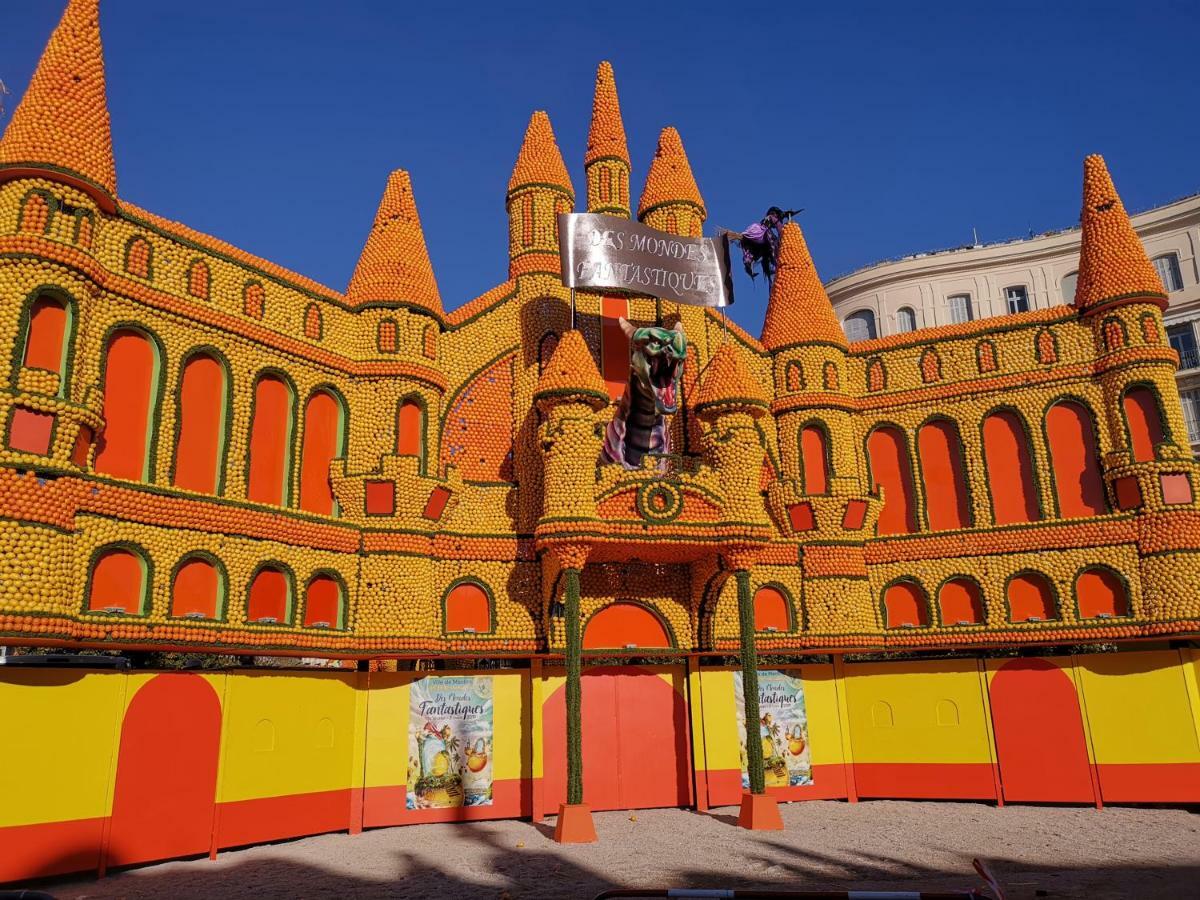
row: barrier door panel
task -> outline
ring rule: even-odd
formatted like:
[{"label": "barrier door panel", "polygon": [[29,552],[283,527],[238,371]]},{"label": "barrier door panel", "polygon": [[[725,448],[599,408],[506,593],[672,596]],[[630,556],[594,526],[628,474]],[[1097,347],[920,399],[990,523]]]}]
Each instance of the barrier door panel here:
[{"label": "barrier door panel", "polygon": [[[585,670],[582,680],[582,727],[584,799],[594,810],[688,806],[692,800],[686,703],[673,684],[682,682],[682,673],[659,668],[620,666]],[[560,687],[546,702],[544,709],[544,793],[547,810],[553,813],[566,798],[565,687]]]},{"label": "barrier door panel", "polygon": [[122,726],[107,860],[109,867],[207,853],[212,837],[221,726],[221,705],[216,693],[206,680],[195,674],[164,674],[153,677],[136,692],[125,714]]},{"label": "barrier door panel", "polygon": [[989,692],[1003,795],[1007,802],[1093,802],[1095,798],[1082,718],[1074,683],[1069,675],[1050,660],[1032,658],[1004,662],[992,675]]}]

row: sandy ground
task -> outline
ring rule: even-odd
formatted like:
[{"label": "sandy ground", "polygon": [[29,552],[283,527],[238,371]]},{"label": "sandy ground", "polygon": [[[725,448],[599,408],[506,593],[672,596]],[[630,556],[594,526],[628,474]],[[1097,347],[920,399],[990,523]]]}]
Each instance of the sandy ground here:
[{"label": "sandy ground", "polygon": [[248,898],[483,898],[590,898],[608,887],[758,887],[805,889],[945,890],[973,887],[972,857],[989,861],[1010,898],[1200,898],[1200,813],[1177,809],[1010,807],[1000,809],[984,804],[872,801],[853,805],[841,802],[809,802],[782,806],[785,832],[751,833],[734,827],[736,810],[607,812],[596,814],[599,844],[563,847],[551,841],[552,824],[511,821],[458,825],[430,825],[374,830],[355,836],[335,834],[223,853],[218,859],[165,863],[95,879],[55,883],[44,887],[59,898]]}]

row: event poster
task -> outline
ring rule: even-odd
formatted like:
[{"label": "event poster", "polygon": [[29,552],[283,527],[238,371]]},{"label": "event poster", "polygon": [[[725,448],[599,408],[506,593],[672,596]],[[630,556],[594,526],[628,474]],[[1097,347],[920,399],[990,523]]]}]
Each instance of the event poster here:
[{"label": "event poster", "polygon": [[[758,732],[764,763],[765,785],[779,787],[813,784],[805,702],[802,678],[778,671],[758,671],[760,720]],[[733,672],[736,713],[741,752],[742,788],[748,789],[746,724],[742,672]]]},{"label": "event poster", "polygon": [[427,676],[411,683],[408,740],[408,777],[407,808],[420,809],[491,805],[493,801],[493,685],[491,676]]}]

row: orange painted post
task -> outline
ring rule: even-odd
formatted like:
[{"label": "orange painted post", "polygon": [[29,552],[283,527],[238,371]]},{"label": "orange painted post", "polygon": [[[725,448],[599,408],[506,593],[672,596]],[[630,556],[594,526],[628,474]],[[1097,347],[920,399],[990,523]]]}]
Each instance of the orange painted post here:
[{"label": "orange painted post", "polygon": [[1073,653],[1070,658],[1071,672],[1071,678],[1077,694],[1088,754],[1088,767],[1092,788],[1095,808],[1103,809],[1103,800],[1094,741],[1088,716],[1086,697],[1076,657]]},{"label": "orange painted post", "polygon": [[846,693],[845,664],[842,654],[836,654],[832,656],[834,686],[837,699],[837,707],[843,754],[843,766],[847,791],[847,801],[856,804],[859,800],[857,790],[854,769],[853,752],[849,722],[849,707]]},{"label": "orange painted post", "polygon": [[542,661],[540,657],[534,657],[530,662],[528,700],[530,711],[529,719],[531,732],[530,739],[531,756],[529,764],[529,777],[531,781],[531,822],[536,823],[543,821],[544,799],[544,789],[542,767],[544,763],[543,743],[542,676]]},{"label": "orange painted post", "polygon": [[560,805],[554,838],[558,843],[587,843],[596,841],[596,834],[589,806],[584,803],[581,705],[582,701],[581,666],[580,569],[567,567],[564,571],[565,592],[566,653],[566,726],[567,762],[567,802]]},{"label": "orange painted post", "polygon": [[352,774],[350,788],[349,833],[353,835],[362,833],[364,820],[366,771],[367,736],[370,683],[370,671],[356,673],[353,683],[354,695],[354,711],[352,767]]},{"label": "orange painted post", "polygon": [[708,787],[707,772],[708,768],[707,751],[705,743],[705,721],[703,703],[703,691],[699,659],[690,656],[685,658],[685,669],[687,705],[689,712],[691,757],[693,777],[694,802],[697,809],[703,812],[708,811]]},{"label": "orange painted post", "polygon": [[782,830],[783,826],[776,800],[765,792],[764,762],[759,736],[760,713],[758,687],[758,664],[755,641],[753,600],[750,588],[750,572],[746,569],[738,569],[734,574],[736,582],[740,633],[741,669],[743,681],[743,694],[749,790],[743,794],[738,821],[739,826],[752,830]]},{"label": "orange painted post", "polygon": [[1004,802],[1000,770],[995,742],[995,734],[988,688],[986,667],[983,657],[977,659],[977,664],[981,701],[985,713],[984,718],[988,741],[989,760],[991,765],[995,790],[995,797],[998,807],[1004,807]]}]

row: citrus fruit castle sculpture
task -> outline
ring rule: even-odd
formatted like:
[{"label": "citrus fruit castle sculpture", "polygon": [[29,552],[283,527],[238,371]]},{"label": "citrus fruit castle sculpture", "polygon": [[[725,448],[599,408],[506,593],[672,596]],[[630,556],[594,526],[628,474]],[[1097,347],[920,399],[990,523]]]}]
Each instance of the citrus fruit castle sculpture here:
[{"label": "citrus fruit castle sculpture", "polygon": [[[533,113],[507,189],[509,278],[447,313],[430,266],[408,172],[392,173],[349,286],[341,293],[134,205],[117,191],[96,0],[72,0],[0,142],[0,338],[9,353],[8,389],[0,395],[0,639],[3,643],[345,657],[557,655],[606,607],[636,607],[661,623],[666,646],[637,652],[813,652],[1015,645],[1192,634],[1200,627],[1200,527],[1193,462],[1161,318],[1166,298],[1099,156],[1084,160],[1081,257],[1075,304],[847,343],[796,224],[786,226],[762,335],[755,339],[709,310],[643,297],[578,293],[575,320],[561,279],[555,215],[577,209],[575,192],[545,113]],[[707,213],[677,131],[664,129],[639,198],[630,193],[631,168],[611,67],[600,65],[585,163],[586,210],[637,218],[661,232],[699,236]],[[606,431],[631,374],[624,319],[686,340],[675,412],[665,417],[671,455],[646,454],[635,468],[605,459]]]}]

